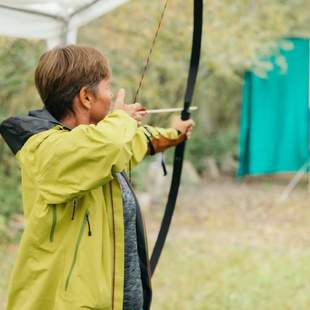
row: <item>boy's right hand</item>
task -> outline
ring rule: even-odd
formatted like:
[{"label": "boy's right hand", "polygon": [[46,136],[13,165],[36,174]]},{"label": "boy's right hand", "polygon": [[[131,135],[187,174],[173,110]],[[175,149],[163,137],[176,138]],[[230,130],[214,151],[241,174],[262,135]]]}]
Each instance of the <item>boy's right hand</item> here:
[{"label": "boy's right hand", "polygon": [[129,115],[137,121],[139,125],[140,125],[146,114],[145,108],[139,103],[129,104],[125,104],[125,91],[124,89],[120,89],[117,94],[114,105],[114,109],[113,110],[119,109],[123,110]]}]

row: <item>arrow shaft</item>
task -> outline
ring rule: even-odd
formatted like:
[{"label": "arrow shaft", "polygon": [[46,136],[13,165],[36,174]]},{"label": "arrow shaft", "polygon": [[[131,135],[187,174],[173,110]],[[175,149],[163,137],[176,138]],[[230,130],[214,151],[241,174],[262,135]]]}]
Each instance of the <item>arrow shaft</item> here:
[{"label": "arrow shaft", "polygon": [[[180,112],[184,109],[182,108],[166,108],[164,109],[154,109],[146,110],[147,114],[152,114],[165,113]],[[189,111],[194,111],[198,109],[198,107],[194,106],[189,108]]]}]

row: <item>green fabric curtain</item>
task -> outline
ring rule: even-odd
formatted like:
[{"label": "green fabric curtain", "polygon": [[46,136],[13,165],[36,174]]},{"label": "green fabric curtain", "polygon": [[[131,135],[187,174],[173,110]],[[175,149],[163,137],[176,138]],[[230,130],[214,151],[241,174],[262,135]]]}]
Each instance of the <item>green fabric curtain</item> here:
[{"label": "green fabric curtain", "polygon": [[289,39],[294,45],[293,50],[281,50],[280,54],[286,58],[288,69],[283,73],[275,61],[275,57],[270,58],[274,66],[266,78],[261,78],[250,71],[245,74],[242,103],[240,137],[240,163],[238,176],[291,172],[298,171],[306,162],[309,158],[309,115],[308,111],[309,73],[309,39],[293,38]]}]

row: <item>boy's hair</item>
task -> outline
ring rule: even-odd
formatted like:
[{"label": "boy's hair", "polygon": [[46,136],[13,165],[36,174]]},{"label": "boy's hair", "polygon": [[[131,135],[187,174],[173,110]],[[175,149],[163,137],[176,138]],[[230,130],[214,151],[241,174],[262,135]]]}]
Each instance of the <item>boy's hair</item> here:
[{"label": "boy's hair", "polygon": [[87,87],[95,96],[97,87],[101,80],[105,79],[110,77],[110,69],[107,60],[99,51],[94,48],[85,46],[70,45],[63,47],[56,47],[46,52],[40,57],[39,62],[35,71],[35,85],[47,110],[58,120],[67,115],[68,111],[73,111],[73,99],[78,94],[82,87]]}]

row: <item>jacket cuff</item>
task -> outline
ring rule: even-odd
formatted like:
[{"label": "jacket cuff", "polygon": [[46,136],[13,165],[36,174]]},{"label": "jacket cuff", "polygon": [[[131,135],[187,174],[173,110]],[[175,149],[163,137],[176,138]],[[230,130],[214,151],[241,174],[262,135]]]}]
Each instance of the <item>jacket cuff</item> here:
[{"label": "jacket cuff", "polygon": [[157,138],[153,137],[149,139],[148,148],[149,151],[147,152],[151,155],[153,155],[156,153],[162,152],[169,148],[170,147],[175,146],[186,140],[186,134],[181,134],[175,139],[171,139],[167,138],[162,135],[161,135]]}]

